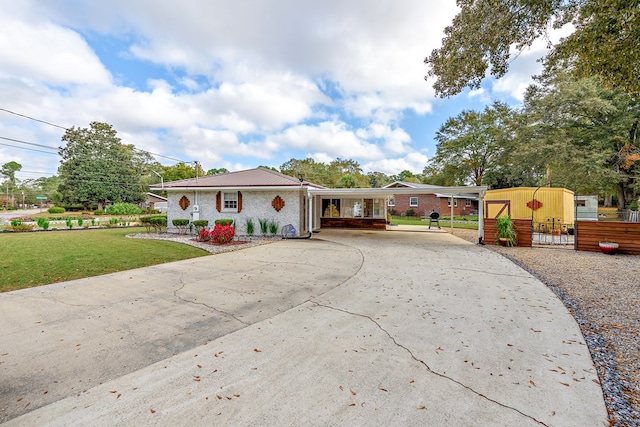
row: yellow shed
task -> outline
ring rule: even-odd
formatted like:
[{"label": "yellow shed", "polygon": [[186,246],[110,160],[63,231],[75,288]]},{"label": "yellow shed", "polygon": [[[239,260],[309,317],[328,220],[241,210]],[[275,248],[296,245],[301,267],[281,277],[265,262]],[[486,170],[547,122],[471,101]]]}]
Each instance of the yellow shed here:
[{"label": "yellow shed", "polygon": [[513,219],[533,219],[533,223],[573,224],[575,214],[574,195],[572,191],[562,188],[536,187],[519,187],[487,191],[484,197],[485,203],[485,217],[490,218],[510,214]]}]

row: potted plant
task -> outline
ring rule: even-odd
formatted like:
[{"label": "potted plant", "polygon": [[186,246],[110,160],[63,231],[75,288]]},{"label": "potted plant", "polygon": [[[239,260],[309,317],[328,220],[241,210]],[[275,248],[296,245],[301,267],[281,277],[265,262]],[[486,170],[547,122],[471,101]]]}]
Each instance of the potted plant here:
[{"label": "potted plant", "polygon": [[515,229],[514,224],[512,220],[509,216],[504,216],[496,218],[497,236],[497,243],[503,246],[515,246],[517,243],[517,233]]}]

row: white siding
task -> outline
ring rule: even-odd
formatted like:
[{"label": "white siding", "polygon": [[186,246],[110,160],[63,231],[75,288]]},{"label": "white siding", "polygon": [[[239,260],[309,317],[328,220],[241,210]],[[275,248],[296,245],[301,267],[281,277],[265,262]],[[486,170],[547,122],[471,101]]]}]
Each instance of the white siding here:
[{"label": "white siding", "polygon": [[[213,226],[216,219],[228,218],[235,220],[237,234],[246,234],[246,219],[252,219],[255,225],[255,235],[260,235],[259,219],[273,220],[277,222],[280,230],[284,225],[293,224],[299,234],[304,218],[300,217],[302,209],[299,189],[280,191],[242,191],[242,209],[240,213],[220,212],[216,211],[216,197],[217,191],[179,192],[168,192],[168,232],[176,232],[172,224],[172,219],[187,218],[193,221],[193,206],[197,204],[199,208],[199,219],[209,221],[209,227]],[[272,207],[272,200],[278,195],[285,201],[285,206],[278,212]],[[190,201],[189,207],[184,211],[177,202],[185,195]]]}]

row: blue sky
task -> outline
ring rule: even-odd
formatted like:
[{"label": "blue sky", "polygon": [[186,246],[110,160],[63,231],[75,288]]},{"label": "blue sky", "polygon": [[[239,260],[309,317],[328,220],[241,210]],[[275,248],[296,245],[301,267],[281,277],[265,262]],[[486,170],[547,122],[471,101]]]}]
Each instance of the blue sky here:
[{"label": "blue sky", "polygon": [[[197,160],[206,168],[244,169],[264,165],[277,167],[292,158],[329,162],[337,158],[357,160],[365,172],[377,171],[395,175],[405,169],[419,174],[436,150],[434,135],[444,121],[466,109],[480,109],[498,99],[516,107],[532,75],[541,69],[536,60],[544,54],[544,42],[516,58],[508,75],[499,81],[487,80],[479,91],[469,91],[449,99],[436,99],[430,82],[423,81],[427,70],[422,59],[440,45],[444,29],[456,13],[455,1],[373,0],[367,2],[262,0],[231,1],[211,0],[120,0],[91,2],[78,0],[3,2],[0,24],[0,108],[67,127],[88,127],[91,120],[112,124],[123,141],[144,150],[187,161]],[[12,160],[24,165],[18,179],[49,176],[57,171],[59,156],[30,150],[38,147],[0,139],[0,153],[0,165]],[[59,146],[63,130],[0,110],[0,137],[49,146]],[[166,158],[156,158],[163,164],[176,163]]]}]

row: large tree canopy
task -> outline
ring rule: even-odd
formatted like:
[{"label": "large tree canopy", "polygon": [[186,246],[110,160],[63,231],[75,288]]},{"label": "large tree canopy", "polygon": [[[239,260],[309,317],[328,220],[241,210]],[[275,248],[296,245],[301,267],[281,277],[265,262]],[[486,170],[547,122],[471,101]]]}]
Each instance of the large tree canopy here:
[{"label": "large tree canopy", "polygon": [[504,104],[497,102],[480,112],[472,111],[464,111],[441,126],[436,135],[437,145],[436,153],[423,173],[430,176],[430,182],[444,185],[463,185],[467,184],[478,185],[484,184],[484,176],[491,168],[496,169],[501,165],[503,155],[509,143],[512,139],[512,120],[515,113],[510,108]]},{"label": "large tree canopy", "polygon": [[141,178],[146,172],[151,156],[138,150],[132,145],[123,145],[112,126],[106,123],[92,122],[89,128],[72,128],[67,130],[61,139],[67,145],[60,150],[61,162],[59,173],[61,183],[59,188],[64,204],[80,204],[88,208],[94,204],[102,206],[106,201],[136,203],[144,200],[145,187],[141,184]]},{"label": "large tree canopy", "polygon": [[638,126],[640,121],[640,103],[621,92],[608,90],[601,85],[598,78],[576,80],[560,74],[541,81],[541,85],[532,85],[527,91],[523,113],[527,120],[520,129],[520,143],[518,152],[514,154],[513,161],[526,162],[546,168],[551,173],[550,180],[583,193],[609,194],[617,192],[619,208],[623,208],[637,196],[640,179],[640,158]]},{"label": "large tree canopy", "polygon": [[434,88],[439,96],[446,97],[460,93],[465,87],[478,88],[488,72],[499,78],[506,73],[513,55],[519,53],[552,28],[571,22],[575,28],[575,32],[554,46],[546,62],[549,67],[571,65],[576,75],[584,77],[598,75],[606,85],[636,95],[640,93],[638,70],[640,66],[640,51],[637,46],[640,35],[640,5],[635,0],[456,0],[460,10],[450,26],[446,27],[442,47],[434,50],[424,61],[430,68],[426,78],[437,76]]}]

